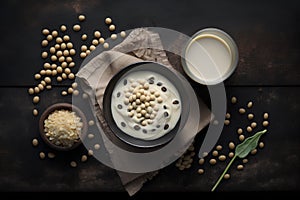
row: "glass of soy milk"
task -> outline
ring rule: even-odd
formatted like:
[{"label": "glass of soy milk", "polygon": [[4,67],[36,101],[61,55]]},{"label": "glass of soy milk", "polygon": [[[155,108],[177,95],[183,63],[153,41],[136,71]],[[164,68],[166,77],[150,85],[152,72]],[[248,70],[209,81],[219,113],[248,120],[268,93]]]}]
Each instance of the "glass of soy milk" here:
[{"label": "glass of soy milk", "polygon": [[192,78],[196,82],[206,85],[214,85],[219,83],[225,80],[232,74],[236,67],[238,62],[238,50],[237,46],[232,38],[228,34],[223,31],[219,29],[213,28],[207,28],[201,30],[194,34],[185,47],[183,52],[182,59],[183,68],[186,74]]}]

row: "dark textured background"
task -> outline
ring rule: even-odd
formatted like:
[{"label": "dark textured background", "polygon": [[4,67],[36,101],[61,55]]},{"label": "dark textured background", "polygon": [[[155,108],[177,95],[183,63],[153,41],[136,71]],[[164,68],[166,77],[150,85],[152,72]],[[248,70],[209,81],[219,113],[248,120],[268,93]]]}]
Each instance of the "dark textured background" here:
[{"label": "dark textured background", "polygon": [[[38,119],[32,116],[33,105],[26,89],[36,83],[32,75],[40,70],[43,62],[40,56],[41,48],[40,43],[43,38],[41,31],[44,27],[57,29],[62,23],[69,25],[76,23],[78,14],[84,13],[87,19],[83,24],[83,29],[91,34],[94,29],[99,28],[107,38],[108,32],[103,21],[106,16],[111,16],[117,27],[117,31],[150,26],[166,27],[190,35],[205,27],[215,27],[223,29],[233,37],[238,45],[240,56],[238,67],[232,76],[225,82],[228,98],[234,95],[238,97],[240,103],[235,107],[229,104],[228,111],[233,113],[232,122],[229,127],[225,127],[219,142],[225,145],[230,140],[236,140],[235,129],[242,124],[244,127],[248,121],[237,114],[237,106],[243,106],[251,99],[254,103],[253,112],[257,116],[256,120],[260,123],[262,113],[266,111],[270,112],[270,123],[268,134],[262,138],[267,145],[255,156],[249,157],[249,162],[243,171],[238,171],[233,167],[231,171],[232,179],[221,184],[218,190],[223,191],[300,191],[300,158],[299,113],[300,109],[299,30],[299,7],[295,1],[205,1],[196,0],[190,1],[95,1],[21,1],[13,0],[2,3],[0,9],[0,42],[1,70],[0,81],[0,191],[124,191],[118,177],[115,172],[93,159],[75,169],[69,168],[69,160],[78,158],[84,151],[83,147],[73,152],[59,154],[55,160],[40,160],[38,156],[39,150],[50,151],[43,143],[36,148],[31,147],[31,139],[38,136]],[[206,173],[201,176],[197,174],[198,165],[196,159],[191,169],[181,172],[174,165],[170,165],[151,181],[145,184],[142,191],[209,191],[225,166],[224,162],[212,167],[205,163]],[[53,90],[41,93],[42,102],[38,106],[40,112],[53,103],[58,102],[71,102],[71,98],[59,96],[64,85],[57,85]],[[199,134],[195,144],[197,150],[200,146],[203,134]],[[203,86],[193,83],[197,92],[203,91]],[[71,82],[65,82],[66,86]]]}]

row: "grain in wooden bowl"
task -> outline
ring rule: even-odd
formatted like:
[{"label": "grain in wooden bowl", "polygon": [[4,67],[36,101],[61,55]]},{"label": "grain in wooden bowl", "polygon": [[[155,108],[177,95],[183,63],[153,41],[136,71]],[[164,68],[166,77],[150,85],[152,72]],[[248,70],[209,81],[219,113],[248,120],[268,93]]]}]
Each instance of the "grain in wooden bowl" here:
[{"label": "grain in wooden bowl", "polygon": [[39,123],[40,134],[45,143],[52,148],[59,151],[68,151],[76,148],[82,143],[81,139],[83,139],[87,132],[87,121],[85,116],[81,110],[77,107],[71,104],[67,103],[57,103],[47,108],[43,113],[40,118]]}]

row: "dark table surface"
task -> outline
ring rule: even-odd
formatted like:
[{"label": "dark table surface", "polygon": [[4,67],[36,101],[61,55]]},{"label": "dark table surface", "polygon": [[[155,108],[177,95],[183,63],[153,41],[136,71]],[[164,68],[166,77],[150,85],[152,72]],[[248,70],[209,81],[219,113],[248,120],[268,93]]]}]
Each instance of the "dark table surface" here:
[{"label": "dark table surface", "polygon": [[[218,143],[226,146],[230,140],[237,141],[236,130],[239,126],[246,126],[247,120],[237,113],[237,107],[244,106],[251,100],[255,106],[249,111],[254,113],[259,124],[257,130],[261,128],[262,114],[268,111],[270,123],[267,134],[262,139],[266,145],[254,156],[249,156],[249,162],[242,171],[238,171],[233,166],[231,170],[231,179],[220,184],[219,191],[298,191],[300,187],[300,138],[299,134],[300,92],[300,76],[299,63],[300,53],[299,32],[300,9],[296,1],[250,1],[246,2],[236,1],[139,1],[80,1],[19,1],[15,0],[2,3],[0,9],[1,39],[0,54],[1,58],[0,89],[0,191],[124,191],[118,176],[114,170],[105,166],[93,158],[75,168],[70,168],[69,164],[71,160],[79,160],[79,156],[87,151],[82,147],[70,153],[58,153],[55,159],[40,160],[38,156],[40,151],[48,152],[53,151],[40,141],[40,146],[33,148],[30,140],[39,136],[38,127],[38,117],[32,116],[32,96],[28,96],[27,89],[37,83],[32,76],[42,68],[43,61],[40,56],[42,49],[40,44],[43,37],[41,33],[42,28],[57,29],[61,24],[72,25],[77,22],[78,14],[84,13],[87,19],[84,23],[84,28],[89,35],[96,28],[101,30],[106,38],[109,34],[103,20],[110,15],[117,27],[117,31],[150,26],[164,27],[190,35],[205,27],[215,27],[223,29],[233,37],[238,45],[240,57],[237,69],[225,83],[227,98],[237,96],[239,105],[233,106],[228,102],[228,110],[232,115],[232,123],[225,127]],[[225,163],[219,163],[215,166],[204,164],[205,174],[198,175],[199,164],[195,158],[192,166],[189,170],[180,171],[172,164],[161,170],[158,176],[145,184],[141,191],[209,191],[225,167]],[[59,93],[71,83],[66,81],[61,84],[54,83],[53,89],[41,94],[41,103],[36,106],[41,112],[55,102],[71,102],[71,96],[63,97]],[[205,129],[195,139],[195,149],[199,150]],[[204,86],[194,84],[195,88]],[[78,70],[79,64],[74,69]],[[78,58],[77,63],[82,62]],[[241,162],[237,161],[235,166]]]}]

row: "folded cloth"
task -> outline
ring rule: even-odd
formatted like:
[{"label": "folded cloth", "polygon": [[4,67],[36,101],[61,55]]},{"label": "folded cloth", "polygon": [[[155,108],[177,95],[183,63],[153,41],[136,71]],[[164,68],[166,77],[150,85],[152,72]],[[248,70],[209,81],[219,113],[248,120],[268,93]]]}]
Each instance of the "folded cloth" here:
[{"label": "folded cloth", "polygon": [[[95,92],[96,98],[92,99],[92,102],[96,101],[94,105],[96,106],[95,113],[101,125],[104,130],[110,131],[103,116],[103,98],[104,92],[109,82],[114,75],[125,67],[132,64],[143,61],[154,61],[164,65],[172,69],[174,69],[168,60],[166,52],[162,50],[163,48],[159,35],[144,28],[134,29],[124,40],[109,51],[104,51],[93,58],[77,73],[77,77],[83,79],[86,84]],[[159,172],[157,171],[145,173],[128,173],[117,171],[118,174],[124,187],[130,196],[134,195],[138,191],[142,188],[143,184],[148,180],[153,178]],[[199,104],[201,112],[201,118],[199,124],[199,131],[205,127],[209,123],[211,116],[209,109],[204,105],[200,98],[199,100]],[[127,49],[131,49],[130,53]],[[191,137],[194,138],[195,134]],[[144,48],[146,47],[152,47],[150,48]]]}]

